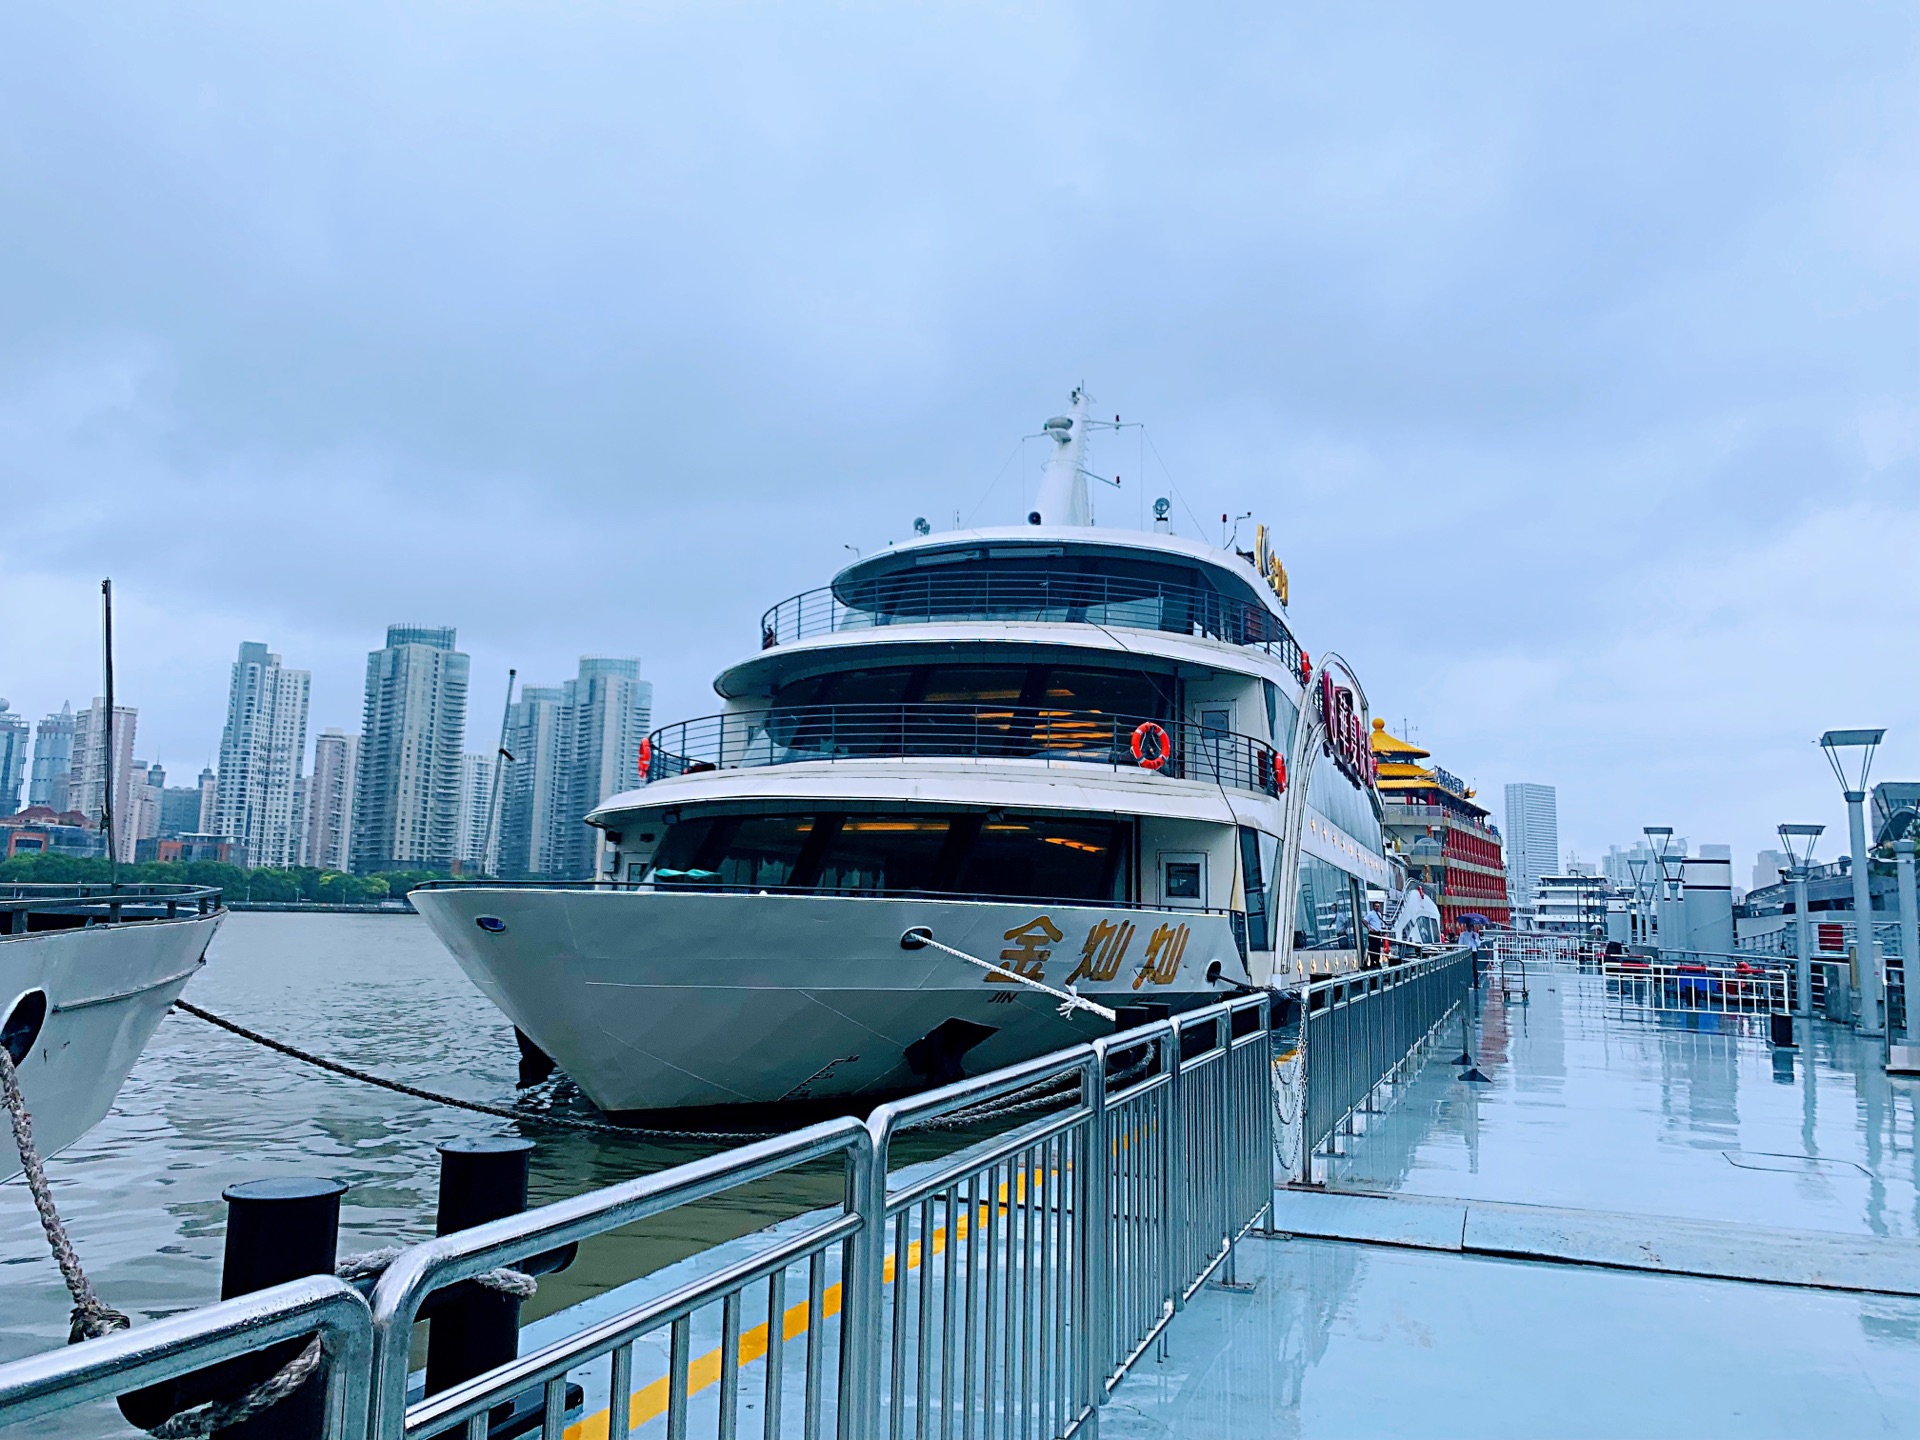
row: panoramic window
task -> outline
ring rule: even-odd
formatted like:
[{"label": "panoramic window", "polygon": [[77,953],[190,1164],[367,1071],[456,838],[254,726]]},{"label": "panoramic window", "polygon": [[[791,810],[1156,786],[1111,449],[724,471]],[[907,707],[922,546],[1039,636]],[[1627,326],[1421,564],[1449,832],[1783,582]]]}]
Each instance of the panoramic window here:
[{"label": "panoramic window", "polygon": [[1344,871],[1312,856],[1301,856],[1299,872],[1299,895],[1296,913],[1294,946],[1296,950],[1356,950],[1355,880]]},{"label": "panoramic window", "polygon": [[709,816],[683,820],[668,827],[647,878],[663,887],[705,889],[779,889],[843,894],[946,893],[1090,902],[1128,900],[1131,880],[1131,822],[1113,819],[970,813],[875,814],[823,813],[802,815]]}]

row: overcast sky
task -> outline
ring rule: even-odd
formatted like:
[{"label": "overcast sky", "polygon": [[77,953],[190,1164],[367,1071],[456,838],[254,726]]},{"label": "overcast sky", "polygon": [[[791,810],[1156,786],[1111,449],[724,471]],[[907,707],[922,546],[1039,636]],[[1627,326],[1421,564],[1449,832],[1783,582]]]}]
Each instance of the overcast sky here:
[{"label": "overcast sky", "polygon": [[1778,820],[1845,821],[1813,737],[1829,725],[1889,725],[1881,775],[1920,777],[1920,79],[1912,4],[1375,5],[1239,8],[964,5],[7,5],[0,34],[0,692],[32,717],[97,693],[97,579],[110,572],[119,595],[119,693],[139,707],[138,750],[182,779],[216,754],[235,645],[259,639],[314,675],[311,727],[358,727],[364,658],[393,620],[454,624],[474,661],[473,747],[495,729],[508,668],[556,684],[584,653],[641,655],[662,721],[713,711],[712,672],[755,646],[760,611],[927,517],[1013,524],[1023,512],[1020,442],[1084,380],[1103,412],[1146,421],[1165,468],[1132,437],[1098,450],[1101,519],[1129,522],[1174,477],[1178,528],[1251,509],[1275,528],[1304,644],[1348,656],[1375,704],[1493,802],[1511,779],[1558,785],[1562,844],[1588,857],[1654,823],[1735,846],[1739,878]]}]

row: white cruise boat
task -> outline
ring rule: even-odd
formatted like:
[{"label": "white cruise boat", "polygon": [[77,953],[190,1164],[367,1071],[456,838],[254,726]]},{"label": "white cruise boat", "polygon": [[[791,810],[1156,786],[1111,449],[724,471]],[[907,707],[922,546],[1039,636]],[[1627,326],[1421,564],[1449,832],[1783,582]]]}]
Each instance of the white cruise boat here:
[{"label": "white cruise boat", "polygon": [[[70,1144],[104,1117],[163,1016],[204,961],[205,951],[225,914],[219,889],[180,885],[64,885],[0,884],[0,1040],[13,1058],[33,1125],[35,1145],[44,1159]],[[0,1179],[21,1171],[11,1126],[0,1120]]]},{"label": "white cruise boat", "polygon": [[[475,983],[605,1111],[625,1113],[844,1100],[907,1091],[1018,1061],[1112,1028],[1008,973],[1109,1006],[1200,1006],[1244,986],[1284,985],[1356,964],[1365,887],[1394,885],[1382,843],[1362,687],[1338,659],[1304,653],[1287,624],[1285,572],[1260,535],[1251,554],[1170,533],[1162,501],[1154,532],[1094,526],[1086,487],[1089,433],[1100,426],[1077,391],[1069,413],[1046,422],[1051,445],[1036,507],[1018,526],[925,535],[855,561],[827,586],[769,609],[757,650],[716,677],[721,713],[655,730],[638,754],[639,787],[607,799],[586,819],[602,830],[603,882],[568,886],[459,885],[415,891],[411,899]],[[903,936],[916,929],[987,964],[985,969]]]}]

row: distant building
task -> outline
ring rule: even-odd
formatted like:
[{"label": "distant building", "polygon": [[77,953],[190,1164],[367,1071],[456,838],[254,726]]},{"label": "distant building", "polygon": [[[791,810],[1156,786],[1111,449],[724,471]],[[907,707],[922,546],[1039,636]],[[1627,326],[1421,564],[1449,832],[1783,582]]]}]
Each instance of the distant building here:
[{"label": "distant building", "polygon": [[295,785],[302,773],[311,678],[308,671],[283,668],[280,657],[259,642],[243,642],[231,670],[228,714],[222,736],[212,832],[236,840],[248,866],[284,869],[297,859],[298,841],[295,820]]},{"label": "distant building", "polygon": [[598,834],[583,818],[603,800],[638,783],[637,750],[651,723],[651,685],[639,678],[639,659],[582,657],[577,677],[558,687],[525,686],[509,713],[507,750],[513,758],[506,768],[499,862],[501,875],[570,879],[591,879],[596,872]]},{"label": "distant building", "polygon": [[57,812],[46,806],[34,805],[19,813],[0,819],[0,860],[19,854],[56,853],[81,858],[103,857],[106,852],[104,836],[78,812]]},{"label": "distant building", "polygon": [[104,699],[98,698],[85,710],[75,713],[68,790],[69,809],[84,815],[88,824],[99,830],[110,801],[113,814],[113,844],[117,859],[132,861],[137,836],[125,821],[134,798],[131,793],[133,753],[138,711],[133,707],[115,705],[110,727]]},{"label": "distant building", "polygon": [[217,772],[210,767],[204,767],[198,778],[198,786],[201,797],[201,805],[198,825],[188,828],[196,833],[207,834],[214,833],[214,822],[217,810]]},{"label": "distant building", "polygon": [[0,698],[0,815],[11,815],[22,808],[22,792],[28,769],[31,727],[24,718],[11,711],[6,700]]},{"label": "distant building", "polygon": [[1605,877],[1587,873],[1546,875],[1537,878],[1532,929],[1589,936],[1606,930],[1612,889]]},{"label": "distant building", "polygon": [[202,832],[200,816],[202,797],[201,787],[196,786],[164,787],[162,792],[158,836],[168,838]]},{"label": "distant building", "polygon": [[325,870],[344,871],[349,867],[356,766],[360,740],[336,728],[327,728],[315,740],[313,769],[306,788],[306,831],[304,843],[305,864]]},{"label": "distant building", "polygon": [[362,736],[354,798],[352,868],[362,873],[396,869],[452,870],[459,848],[460,784],[470,663],[467,655],[456,650],[454,628],[391,626],[385,647],[368,655]]},{"label": "distant building", "polygon": [[461,874],[482,874],[488,871],[487,857],[489,820],[493,797],[496,757],[482,753],[465,753],[462,758],[459,829],[460,833],[458,861]]},{"label": "distant building", "polygon": [[1514,783],[1505,785],[1506,847],[1509,888],[1516,908],[1524,912],[1531,911],[1541,877],[1554,873],[1559,863],[1556,790],[1553,786],[1533,783]]},{"label": "distant building", "polygon": [[1500,834],[1489,824],[1489,812],[1474,801],[1474,792],[1445,769],[1420,765],[1431,753],[1388,733],[1383,720],[1374,719],[1371,740],[1386,837],[1414,878],[1421,882],[1440,911],[1444,931],[1450,935],[1458,930],[1463,916],[1477,913],[1495,925],[1509,924],[1510,912]]},{"label": "distant building", "polygon": [[142,862],[169,862],[190,863],[208,861],[231,864],[236,863],[239,852],[236,842],[223,836],[190,833],[172,837],[155,837],[140,841],[136,858]]},{"label": "distant building", "polygon": [[1778,850],[1769,849],[1758,852],[1752,871],[1750,892],[1781,884],[1780,872],[1792,867],[1792,858],[1788,853]]},{"label": "distant building", "polygon": [[162,792],[164,788],[164,769],[137,759],[132,762],[127,821],[128,830],[132,837],[137,856],[139,842],[157,835],[160,823]]},{"label": "distant building", "polygon": [[69,704],[63,704],[60,714],[47,716],[37,725],[28,796],[29,805],[46,807],[56,812],[65,812],[68,808],[68,784],[73,748],[74,718]]}]

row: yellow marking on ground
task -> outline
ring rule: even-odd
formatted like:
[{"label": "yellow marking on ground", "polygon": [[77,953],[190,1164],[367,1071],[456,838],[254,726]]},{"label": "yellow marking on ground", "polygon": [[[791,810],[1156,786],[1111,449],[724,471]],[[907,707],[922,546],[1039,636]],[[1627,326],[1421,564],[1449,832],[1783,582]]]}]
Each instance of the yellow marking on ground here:
[{"label": "yellow marking on ground", "polygon": [[[637,1429],[668,1411],[670,1399],[670,1376],[657,1379],[631,1395],[629,1429]],[[723,1351],[716,1347],[689,1362],[687,1391],[689,1398],[720,1382]],[[738,1346],[738,1364],[742,1368],[767,1356],[769,1325],[762,1323],[743,1332]],[[608,1440],[610,1410],[602,1410],[565,1429],[565,1440]],[[791,1341],[809,1329],[809,1302],[801,1301],[784,1309],[782,1317],[782,1341]],[[1025,1201],[1027,1171],[1016,1172],[1017,1194],[1010,1196],[1008,1183],[999,1185],[997,1212],[1005,1216],[1013,1204]],[[825,1287],[822,1303],[823,1320],[839,1315],[842,1303],[842,1285],[837,1282]],[[982,1202],[959,1216],[954,1227],[956,1241],[967,1238],[970,1221],[977,1212],[983,1225],[990,1207]],[[933,1230],[932,1255],[941,1255],[948,1246],[945,1226]],[[908,1270],[920,1267],[923,1242],[914,1241],[908,1246]],[[892,1284],[895,1278],[895,1258],[890,1252],[883,1263],[883,1283]],[[1037,1193],[1044,1182],[1036,1170],[1033,1183]]]}]

